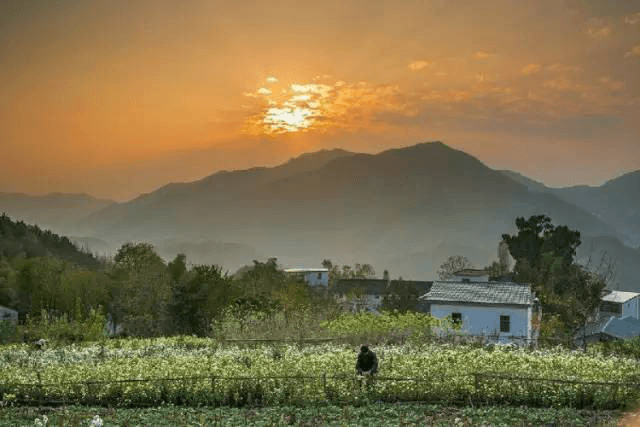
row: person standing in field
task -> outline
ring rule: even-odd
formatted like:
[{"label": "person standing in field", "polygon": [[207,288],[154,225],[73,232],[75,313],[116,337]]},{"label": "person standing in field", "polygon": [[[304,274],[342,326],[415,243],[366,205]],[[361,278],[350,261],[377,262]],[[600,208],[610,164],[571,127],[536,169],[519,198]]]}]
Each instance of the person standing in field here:
[{"label": "person standing in field", "polygon": [[377,357],[375,353],[369,349],[367,345],[362,345],[360,349],[360,353],[358,355],[356,365],[356,370],[359,375],[372,375],[378,372],[378,362]]}]

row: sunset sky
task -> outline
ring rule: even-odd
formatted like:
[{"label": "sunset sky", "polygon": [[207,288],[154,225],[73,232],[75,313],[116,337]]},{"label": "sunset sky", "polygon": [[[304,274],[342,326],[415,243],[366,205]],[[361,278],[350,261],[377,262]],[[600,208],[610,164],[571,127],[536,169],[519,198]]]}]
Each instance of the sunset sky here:
[{"label": "sunset sky", "polygon": [[491,167],[512,169],[552,186],[580,184],[598,185],[625,172],[640,169],[640,0],[483,0],[270,1],[68,0],[46,1],[0,0],[0,191],[39,194],[51,192],[82,192],[123,201],[172,181],[194,180],[219,170],[278,164],[304,152],[333,147],[373,153],[435,139],[472,154]]}]

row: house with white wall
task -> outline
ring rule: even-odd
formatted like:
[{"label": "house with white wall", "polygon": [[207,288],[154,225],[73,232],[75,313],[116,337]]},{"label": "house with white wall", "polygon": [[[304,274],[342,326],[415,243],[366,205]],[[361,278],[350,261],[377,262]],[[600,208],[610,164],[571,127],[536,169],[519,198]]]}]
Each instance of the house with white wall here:
[{"label": "house with white wall", "polygon": [[624,318],[630,316],[640,320],[640,293],[617,291],[612,291],[601,297],[601,302],[599,308],[600,313],[617,317]]},{"label": "house with white wall", "polygon": [[318,286],[323,286],[326,288],[328,287],[329,277],[329,272],[327,268],[290,268],[283,271],[288,275],[298,277],[304,280],[308,285],[313,287]]},{"label": "house with white wall", "polygon": [[607,290],[601,299],[596,320],[579,329],[575,337],[575,342],[579,345],[592,342],[634,338],[640,335],[640,293]]},{"label": "house with white wall", "polygon": [[536,331],[533,326],[540,313],[537,306],[537,301],[529,285],[512,282],[438,281],[433,283],[430,291],[419,298],[419,307],[433,316],[439,318],[450,316],[454,322],[459,323],[462,332],[472,336],[484,336],[500,342],[517,342],[528,343],[536,338]]}]

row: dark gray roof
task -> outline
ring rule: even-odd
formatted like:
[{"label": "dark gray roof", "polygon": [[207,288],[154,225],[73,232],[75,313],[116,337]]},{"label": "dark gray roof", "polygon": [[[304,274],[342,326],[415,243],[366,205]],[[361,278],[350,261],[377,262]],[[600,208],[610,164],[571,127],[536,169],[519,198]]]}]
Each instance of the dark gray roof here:
[{"label": "dark gray roof", "polygon": [[614,317],[608,322],[602,331],[602,333],[621,339],[626,339],[640,336],[640,320],[630,316],[623,318]]},{"label": "dark gray roof", "polygon": [[528,285],[512,282],[455,282],[439,281],[432,284],[431,291],[419,298],[423,301],[430,302],[451,302],[471,304],[497,304],[520,305],[533,305],[533,295]]}]

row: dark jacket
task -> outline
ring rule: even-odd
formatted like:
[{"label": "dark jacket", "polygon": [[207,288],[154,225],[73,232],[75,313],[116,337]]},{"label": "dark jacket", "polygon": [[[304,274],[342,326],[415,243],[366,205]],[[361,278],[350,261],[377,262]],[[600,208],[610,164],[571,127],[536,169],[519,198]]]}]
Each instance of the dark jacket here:
[{"label": "dark jacket", "polygon": [[356,365],[356,369],[359,374],[367,373],[373,374],[377,372],[378,368],[378,361],[375,353],[368,349],[365,351],[361,351],[358,356]]}]

